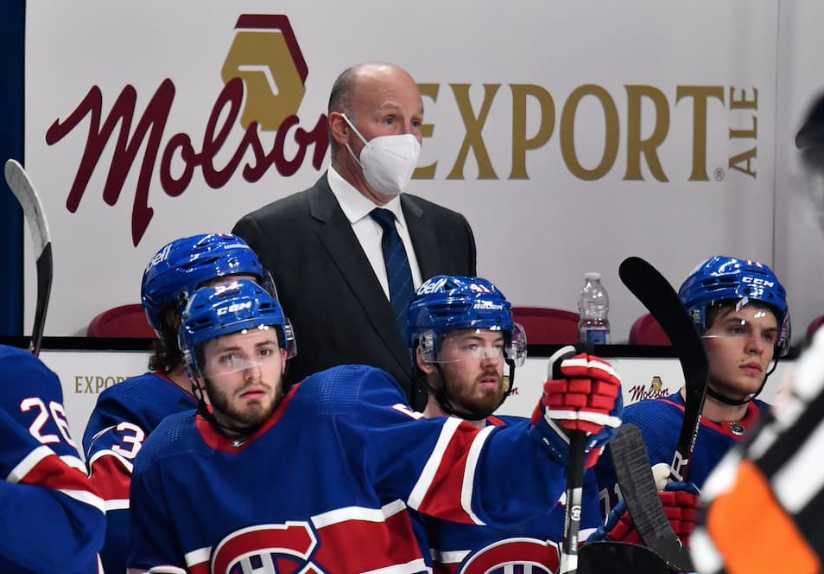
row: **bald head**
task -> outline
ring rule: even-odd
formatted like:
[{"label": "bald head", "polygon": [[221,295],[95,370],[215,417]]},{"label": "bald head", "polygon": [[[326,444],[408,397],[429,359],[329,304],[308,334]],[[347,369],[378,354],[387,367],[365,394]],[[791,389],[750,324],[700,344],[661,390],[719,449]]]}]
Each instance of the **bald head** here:
[{"label": "bald head", "polygon": [[412,77],[404,69],[392,64],[376,62],[368,62],[354,65],[341,73],[333,84],[328,105],[328,112],[337,112],[349,115],[353,113],[353,101],[358,98],[360,93],[373,87],[384,85],[395,85],[400,88],[407,87],[418,91],[417,85]]}]

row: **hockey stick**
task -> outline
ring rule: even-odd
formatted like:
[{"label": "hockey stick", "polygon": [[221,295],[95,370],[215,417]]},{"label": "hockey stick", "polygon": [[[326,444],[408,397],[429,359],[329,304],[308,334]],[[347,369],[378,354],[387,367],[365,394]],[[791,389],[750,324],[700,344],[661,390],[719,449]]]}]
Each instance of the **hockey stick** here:
[{"label": "hockey stick", "polygon": [[582,431],[570,431],[569,441],[570,456],[567,471],[567,479],[566,502],[564,518],[564,531],[561,554],[559,574],[576,574],[578,567],[578,544],[582,506],[583,477],[586,458],[584,451],[587,441],[587,434]]},{"label": "hockey stick", "polygon": [[36,263],[37,281],[37,295],[35,313],[29,349],[35,356],[39,355],[43,334],[52,281],[53,267],[51,241],[48,227],[40,198],[23,168],[17,161],[10,159],[6,162],[4,171],[6,182],[20,204],[30,229]]},{"label": "hockey stick", "polygon": [[[585,451],[588,434],[580,430],[568,432],[569,444],[569,460],[567,470],[567,485],[563,537],[560,561],[559,574],[576,574],[578,567],[578,553],[580,525],[582,510],[583,488],[585,465],[587,457]],[[592,345],[588,343],[580,343],[574,348],[570,346],[562,348],[551,357],[549,363],[548,381],[564,377],[560,371],[560,365],[563,360],[581,352],[592,353]]]},{"label": "hockey stick", "polygon": [[[708,363],[701,340],[680,299],[666,279],[649,263],[637,257],[630,257],[620,264],[619,273],[622,281],[645,306],[659,323],[676,350],[685,378],[687,390],[687,406],[670,475],[677,480],[683,480],[688,469],[697,434],[706,391]],[[650,469],[650,465],[641,433],[629,426],[610,443],[610,449],[623,498],[639,534],[644,543],[673,567],[688,572],[692,567],[690,557],[675,534],[663,509]]]},{"label": "hockey stick", "polygon": [[646,546],[653,551],[667,564],[680,571],[692,571],[692,563],[688,552],[682,545],[678,537],[673,530],[659,498],[658,491],[650,467],[650,463],[643,437],[639,429],[631,424],[623,424],[619,429],[618,434],[609,444],[609,448],[624,501],[638,533]]},{"label": "hockey stick", "polygon": [[676,450],[671,466],[671,477],[677,481],[685,481],[688,472],[699,428],[701,415],[707,391],[709,364],[700,336],[676,292],[665,278],[649,263],[638,257],[629,257],[622,262],[619,268],[619,276],[628,289],[639,299],[658,322],[669,339],[678,357],[684,375],[686,395],[684,417]]}]

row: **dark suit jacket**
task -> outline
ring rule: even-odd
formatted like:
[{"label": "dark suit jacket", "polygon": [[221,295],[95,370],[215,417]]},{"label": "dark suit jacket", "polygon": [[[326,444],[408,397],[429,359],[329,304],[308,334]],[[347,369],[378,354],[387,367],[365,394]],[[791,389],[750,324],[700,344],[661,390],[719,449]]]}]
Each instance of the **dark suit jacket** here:
[{"label": "dark suit jacket", "polygon": [[[415,387],[410,353],[400,331],[391,306],[324,174],[313,187],[267,205],[245,216],[235,225],[233,232],[247,241],[273,276],[281,303],[294,328],[298,353],[289,366],[289,382],[296,382],[313,373],[341,364],[366,364],[384,369],[397,379],[407,392],[414,407],[422,410],[426,400],[426,391]],[[402,193],[401,202],[423,280],[439,274],[476,276],[476,253],[473,233],[467,221],[462,215],[415,196]]]}]

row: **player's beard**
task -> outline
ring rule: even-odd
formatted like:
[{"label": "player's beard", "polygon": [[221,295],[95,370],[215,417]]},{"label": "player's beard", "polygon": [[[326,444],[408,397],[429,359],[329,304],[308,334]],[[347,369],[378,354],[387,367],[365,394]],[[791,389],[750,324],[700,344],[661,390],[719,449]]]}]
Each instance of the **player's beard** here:
[{"label": "player's beard", "polygon": [[[478,376],[470,385],[462,385],[460,389],[456,389],[454,385],[447,384],[447,397],[458,412],[464,412],[477,417],[486,417],[499,407],[502,401],[504,392],[503,387],[502,376],[493,368]],[[482,380],[491,376],[495,377],[497,383],[494,389],[484,389],[480,386]]]},{"label": "player's beard", "polygon": [[[278,391],[281,387],[279,380],[275,386],[276,391],[268,404],[259,402],[247,404],[243,409],[236,406],[229,394],[219,390],[208,378],[204,379],[205,390],[215,414],[219,414],[224,421],[219,423],[228,431],[242,435],[248,435],[258,428],[270,418],[279,404],[282,394]],[[239,392],[247,387],[243,387]]]}]

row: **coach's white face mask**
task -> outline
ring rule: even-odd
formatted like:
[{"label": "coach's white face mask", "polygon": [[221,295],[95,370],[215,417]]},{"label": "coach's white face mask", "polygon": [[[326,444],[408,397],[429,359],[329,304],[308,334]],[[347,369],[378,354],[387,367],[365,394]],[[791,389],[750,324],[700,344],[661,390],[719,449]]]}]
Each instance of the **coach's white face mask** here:
[{"label": "coach's white face mask", "polygon": [[420,149],[420,144],[413,134],[406,134],[378,136],[367,142],[344,113],[343,118],[365,145],[360,152],[360,159],[356,156],[347,142],[346,146],[352,156],[361,166],[365,179],[374,190],[385,195],[397,195],[406,190],[418,161]]}]

